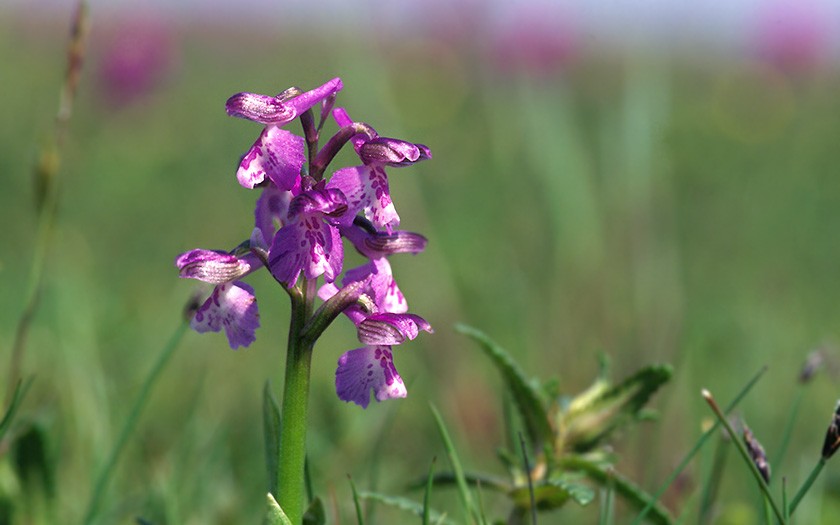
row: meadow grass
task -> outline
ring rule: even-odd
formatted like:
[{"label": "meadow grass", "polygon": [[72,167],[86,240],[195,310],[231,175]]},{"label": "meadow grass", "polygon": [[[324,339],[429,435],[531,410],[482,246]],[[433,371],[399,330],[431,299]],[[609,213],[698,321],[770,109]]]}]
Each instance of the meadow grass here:
[{"label": "meadow grass", "polygon": [[[194,245],[224,248],[248,230],[253,196],[233,183],[235,163],[253,139],[251,128],[224,115],[223,101],[235,91],[277,92],[290,85],[312,86],[339,75],[347,86],[341,98],[382,132],[429,144],[434,160],[392,176],[392,187],[407,229],[424,232],[431,242],[423,257],[401,259],[397,273],[415,311],[427,317],[437,332],[396,353],[410,397],[361,409],[337,401],[332,380],[336,361],[354,335],[348,326],[334,325],[318,343],[313,362],[309,452],[313,484],[334,522],[352,523],[356,515],[348,473],[361,491],[424,497],[404,487],[427,476],[432,458],[446,455],[428,402],[437,406],[466,469],[502,472],[494,451],[505,439],[502,386],[491,365],[452,325],[462,320],[487,332],[542,381],[558,376],[562,392],[580,392],[595,378],[599,352],[611,355],[616,376],[627,376],[641,364],[671,362],[675,376],[654,403],[660,419],[625,431],[612,440],[619,470],[653,493],[697,440],[710,414],[699,393],[702,386],[729,400],[765,364],[769,371],[738,408],[770,453],[785,451],[773,472],[785,474],[791,498],[816,461],[836,393],[834,376],[818,375],[799,397],[798,370],[813,347],[832,347],[840,326],[835,303],[840,293],[838,232],[840,104],[837,73],[818,70],[794,77],[755,61],[702,62],[641,53],[584,55],[554,75],[539,78],[502,71],[476,56],[476,46],[415,39],[389,46],[350,33],[319,37],[304,49],[294,29],[262,34],[182,27],[175,34],[176,65],[161,84],[128,107],[105,104],[97,68],[105,52],[94,34],[63,151],[57,228],[46,259],[45,286],[24,355],[22,373],[33,381],[15,418],[43,438],[47,465],[26,479],[15,477],[9,452],[2,459],[0,494],[33,523],[48,523],[54,511],[78,523],[145,379],[196,286],[178,279],[173,257]],[[127,522],[139,516],[151,523],[256,523],[263,514],[268,483],[264,465],[261,405],[265,380],[279,392],[289,311],[283,294],[261,296],[262,326],[254,346],[233,353],[222,336],[188,334],[162,373],[120,457],[101,505],[100,523]],[[36,234],[31,169],[55,115],[66,43],[65,25],[1,20],[0,59],[4,65],[4,123],[0,130],[0,312],[0,345],[8,350],[24,305]],[[721,523],[754,523],[765,515],[747,470],[731,460],[716,492],[716,513]],[[715,453],[709,446],[661,499],[675,514],[691,516]],[[798,505],[801,522],[832,522],[840,513],[830,462],[812,492]],[[456,490],[434,488],[432,507],[459,521],[463,513]],[[598,511],[570,506],[545,519],[597,523]],[[480,492],[487,515],[505,515],[508,502]],[[608,490],[609,510],[617,524],[634,515]],[[380,504],[371,523],[395,522],[405,514]],[[784,431],[794,402],[796,426]],[[271,282],[269,276],[255,275],[255,287]],[[4,350],[0,378],[8,376]],[[779,494],[780,476],[769,487]]]}]

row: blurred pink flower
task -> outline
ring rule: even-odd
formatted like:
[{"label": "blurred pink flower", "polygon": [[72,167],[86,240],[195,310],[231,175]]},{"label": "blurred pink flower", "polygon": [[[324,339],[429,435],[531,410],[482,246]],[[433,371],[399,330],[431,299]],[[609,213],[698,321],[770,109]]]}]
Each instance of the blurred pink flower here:
[{"label": "blurred pink flower", "polygon": [[781,69],[793,73],[802,72],[819,66],[827,58],[832,30],[830,26],[828,13],[824,13],[819,4],[808,0],[785,0],[763,4],[757,17],[754,40],[755,50],[759,57],[775,65]]},{"label": "blurred pink flower", "polygon": [[175,48],[171,32],[162,20],[148,15],[126,17],[108,24],[108,31],[101,49],[106,49],[98,65],[98,83],[107,101],[116,106],[126,106],[142,98],[158,87],[172,69],[175,56]]},{"label": "blurred pink flower", "polygon": [[538,77],[551,75],[558,72],[573,59],[577,49],[577,37],[572,21],[567,15],[556,10],[540,9],[534,8],[517,12],[511,19],[504,21],[493,35],[490,52],[492,58],[501,70],[509,72],[528,73]]}]

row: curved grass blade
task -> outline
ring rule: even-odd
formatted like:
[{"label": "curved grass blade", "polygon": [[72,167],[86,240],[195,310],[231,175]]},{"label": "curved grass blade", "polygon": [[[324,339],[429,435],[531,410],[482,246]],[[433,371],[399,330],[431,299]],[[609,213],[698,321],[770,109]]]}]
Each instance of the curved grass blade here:
[{"label": "curved grass blade", "polygon": [[516,363],[508,353],[481,331],[463,324],[457,324],[454,329],[474,340],[491,360],[501,374],[522,416],[529,439],[535,450],[541,450],[541,444],[553,441],[553,435],[545,405],[542,399],[542,392],[533,386]]},{"label": "curved grass blade", "polygon": [[357,523],[359,525],[364,525],[364,520],[361,508],[360,500],[358,492],[355,484],[351,476],[348,474],[348,480],[350,484],[352,493],[355,510],[356,511]]},{"label": "curved grass blade", "polygon": [[428,477],[427,479],[423,502],[423,512],[422,525],[430,525],[430,502],[434,481],[434,469],[436,461],[436,456],[432,461],[430,465]]},{"label": "curved grass blade", "polygon": [[266,458],[265,458],[269,484],[269,492],[273,494],[277,493],[277,480],[279,449],[279,441],[281,420],[280,409],[278,404],[270,388],[269,382],[266,381],[263,391],[263,426]]},{"label": "curved grass blade", "polygon": [[12,394],[9,406],[0,424],[0,440],[2,440],[8,430],[9,429],[17,411],[34,379],[30,377],[25,383],[21,380],[18,380],[17,384]]},{"label": "curved grass blade", "polygon": [[[632,523],[632,525],[638,525],[654,507],[664,493],[677,478],[710,437],[715,433],[720,425],[717,421],[713,426],[703,433],[694,446],[686,455],[680,463],[672,472],[666,480],[654,494],[651,501],[640,513]],[[764,366],[756,373],[726,408],[724,413],[727,414],[733,410],[752,388],[766,371],[768,367]]]},{"label": "curved grass blade", "polygon": [[465,513],[466,523],[473,523],[477,518],[476,511],[466,479],[464,472],[450,437],[440,414],[434,405],[430,403],[430,407],[434,416],[455,476],[462,505]]}]

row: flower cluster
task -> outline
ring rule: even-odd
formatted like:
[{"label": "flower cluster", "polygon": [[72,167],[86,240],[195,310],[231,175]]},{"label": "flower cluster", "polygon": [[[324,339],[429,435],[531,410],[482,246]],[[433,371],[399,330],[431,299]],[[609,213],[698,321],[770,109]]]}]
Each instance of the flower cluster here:
[{"label": "flower cluster", "polygon": [[[181,254],[175,261],[181,277],[197,279],[215,285],[213,292],[196,313],[190,325],[198,332],[225,330],[231,348],[252,344],[260,320],[253,289],[239,279],[263,267],[290,293],[305,293],[324,277],[316,295],[326,302],[307,321],[307,325],[326,325],[341,311],[355,324],[362,347],[344,353],[337,362],[336,385],[339,398],[367,407],[372,389],[377,400],[406,396],[406,389],[393,363],[392,347],[415,338],[420,331],[432,332],[430,325],[422,317],[408,313],[408,305],[393,276],[388,257],[397,253],[418,253],[425,248],[426,239],[419,234],[397,230],[400,220],[391,198],[386,168],[408,166],[432,156],[427,146],[380,136],[370,125],[352,120],[343,108],[333,108],[336,95],[343,87],[338,77],[308,92],[293,87],[275,96],[239,92],[226,102],[227,114],[265,125],[260,135],[241,160],[236,175],[241,186],[261,191],[255,207],[255,226],[249,239],[230,252],[198,249]],[[344,145],[350,142],[362,164],[338,169],[325,178],[327,167]],[[369,261],[343,273],[344,239]],[[319,149],[319,134],[331,114],[339,130]],[[282,127],[296,119],[302,121],[303,137]],[[316,123],[313,111],[320,108],[320,120]]]}]

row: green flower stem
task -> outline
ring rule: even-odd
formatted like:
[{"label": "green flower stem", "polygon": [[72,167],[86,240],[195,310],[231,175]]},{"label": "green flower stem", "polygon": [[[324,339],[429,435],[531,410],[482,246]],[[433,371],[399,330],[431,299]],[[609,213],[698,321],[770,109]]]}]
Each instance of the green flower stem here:
[{"label": "green flower stem", "polygon": [[303,329],[312,314],[315,294],[314,286],[315,281],[304,280],[300,294],[291,293],[292,307],[285,373],[285,377],[281,415],[282,419],[279,448],[277,489],[279,493],[277,499],[281,507],[293,524],[297,525],[302,523],[304,506],[305,482],[306,433],[312,349],[315,342],[307,340],[302,336]]},{"label": "green flower stem", "polygon": [[788,514],[792,516],[795,510],[802,499],[809,490],[821,472],[825,465],[827,460],[825,458],[821,457],[809,476],[794,497],[789,506]]}]

